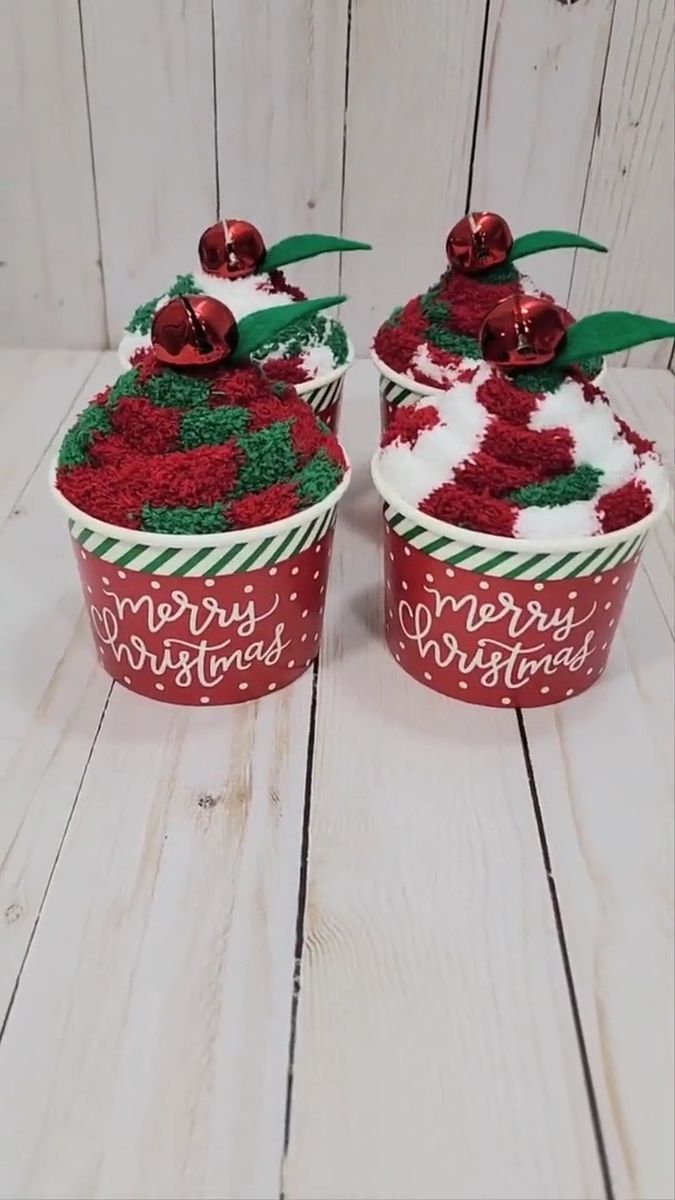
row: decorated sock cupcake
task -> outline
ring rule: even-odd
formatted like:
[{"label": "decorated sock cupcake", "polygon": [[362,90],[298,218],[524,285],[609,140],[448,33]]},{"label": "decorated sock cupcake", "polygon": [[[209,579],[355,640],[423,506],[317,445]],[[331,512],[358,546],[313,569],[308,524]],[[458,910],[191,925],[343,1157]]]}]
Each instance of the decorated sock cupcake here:
[{"label": "decorated sock cupcake", "polygon": [[483,322],[480,348],[491,374],[458,380],[448,390],[401,408],[391,421],[373,465],[374,480],[386,504],[388,600],[387,633],[390,648],[411,674],[443,693],[485,704],[546,704],[570,696],[590,685],[604,669],[611,640],[649,528],[664,510],[668,495],[667,473],[655,446],[614,414],[606,394],[579,366],[584,360],[675,334],[675,324],[626,313],[602,313],[570,324],[565,312],[541,297],[515,295],[500,302]]},{"label": "decorated sock cupcake", "polygon": [[[201,237],[198,250],[200,266],[192,273],[178,276],[164,294],[141,305],[133,314],[121,340],[119,351],[123,365],[130,366],[138,350],[149,347],[152,322],[155,313],[171,297],[200,294],[209,295],[223,302],[238,320],[252,312],[305,300],[304,291],[287,281],[282,267],[326,253],[371,249],[367,244],[338,237],[315,234],[291,236],[267,248],[259,231],[247,221],[227,219],[210,226]],[[344,376],[354,357],[353,347],[342,324],[322,313],[313,313],[298,320],[256,348],[255,359],[271,380],[293,384],[321,417],[335,429]]]},{"label": "decorated sock cupcake", "polygon": [[[208,296],[176,297],[154,316],[151,347],[114,384],[92,400],[62,440],[55,476],[55,490],[68,516],[95,639],[103,666],[116,680],[141,693],[180,703],[226,703],[254,698],[292,682],[317,655],[336,503],[347,484],[348,466],[338,441],[289,384],[270,380],[251,359],[260,343],[280,333],[293,318],[287,306],[250,315],[237,322],[226,306]],[[343,297],[298,303],[300,315],[311,316]]]},{"label": "decorated sock cupcake", "polygon": [[[373,358],[380,374],[383,428],[398,405],[417,395],[444,389],[479,362],[481,378],[487,378],[490,368],[483,364],[479,341],[483,320],[494,306],[511,295],[528,293],[543,296],[515,264],[531,254],[564,247],[583,248],[604,252],[606,248],[580,235],[554,230],[542,230],[514,239],[506,222],[497,213],[470,213],[459,221],[449,233],[446,244],[448,266],[437,283],[393,312],[376,333],[373,346]],[[599,359],[590,359],[583,365],[589,375],[596,375],[602,365]],[[567,313],[564,318],[571,323],[572,317]]]}]

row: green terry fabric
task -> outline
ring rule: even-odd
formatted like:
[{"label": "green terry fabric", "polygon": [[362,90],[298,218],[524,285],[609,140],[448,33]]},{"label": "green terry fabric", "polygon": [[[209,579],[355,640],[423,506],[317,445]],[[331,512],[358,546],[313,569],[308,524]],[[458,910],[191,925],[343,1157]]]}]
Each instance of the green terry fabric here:
[{"label": "green terry fabric", "polygon": [[244,407],[232,405],[224,405],[213,409],[201,407],[195,407],[185,415],[182,424],[180,437],[183,448],[192,449],[202,446],[222,444],[231,438],[244,433],[249,426],[249,411]]},{"label": "green terry fabric", "polygon": [[286,482],[292,479],[297,467],[297,458],[292,440],[290,421],[281,421],[255,432],[241,436],[237,443],[243,454],[243,462],[237,481],[237,496],[243,496],[260,491],[277,483]]},{"label": "green terry fabric", "polygon": [[158,375],[150,378],[146,383],[144,393],[152,403],[160,407],[171,407],[190,408],[204,403],[210,395],[210,383],[185,373],[172,370],[165,370]]},{"label": "green terry fabric", "polygon": [[145,505],[142,511],[142,528],[150,532],[173,534],[207,534],[225,532],[229,527],[221,503],[219,503],[209,507],[190,508],[186,507],[156,507]]},{"label": "green terry fabric", "polygon": [[89,462],[88,453],[93,438],[96,433],[108,434],[111,428],[109,415],[105,408],[97,404],[91,404],[79,416],[75,423],[66,434],[62,442],[59,453],[58,462],[59,467],[73,467],[85,465]]},{"label": "green terry fabric", "polygon": [[323,451],[319,451],[315,457],[303,468],[296,478],[296,482],[300,498],[305,506],[310,506],[319,502],[332,492],[338,485],[342,477],[342,473],[337,465]]},{"label": "green terry fabric", "polygon": [[518,270],[511,261],[507,261],[488,270],[480,273],[478,277],[472,277],[488,284],[515,283],[519,280],[520,275]]},{"label": "green terry fabric", "polygon": [[587,464],[582,464],[572,472],[554,478],[544,483],[529,485],[519,489],[509,495],[508,499],[522,508],[534,506],[541,507],[552,507],[565,506],[572,502],[593,499],[597,492],[603,473],[600,469]]},{"label": "green terry fabric", "polygon": [[108,407],[114,407],[119,399],[126,396],[138,396],[143,394],[141,386],[139,382],[139,369],[134,367],[121,374],[112,386],[106,403]]},{"label": "green terry fabric", "polygon": [[[559,368],[555,359],[552,363],[536,368],[527,368],[509,373],[512,380],[520,389],[531,392],[554,393],[569,377],[567,370]],[[603,364],[601,357],[587,359],[578,363],[579,368],[591,379],[599,374]]]},{"label": "green terry fabric", "polygon": [[147,336],[150,332],[155,313],[160,302],[164,297],[171,298],[182,295],[188,295],[203,294],[203,289],[197,286],[193,275],[187,274],[178,276],[167,292],[148,301],[138,307],[135,311],[126,327],[126,332],[136,333]]}]

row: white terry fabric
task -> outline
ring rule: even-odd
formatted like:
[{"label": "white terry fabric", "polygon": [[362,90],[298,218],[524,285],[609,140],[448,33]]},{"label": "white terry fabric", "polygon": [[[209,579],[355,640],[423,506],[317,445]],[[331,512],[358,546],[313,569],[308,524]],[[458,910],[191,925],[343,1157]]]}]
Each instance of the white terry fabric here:
[{"label": "white terry fabric", "polygon": [[606,399],[602,395],[586,400],[581,384],[575,380],[567,380],[556,392],[544,394],[528,425],[536,431],[561,427],[569,429],[573,440],[575,465],[589,464],[604,472],[599,489],[602,493],[615,490],[634,477],[639,461],[631,445],[624,439],[617,421]]},{"label": "white terry fabric", "polygon": [[252,312],[293,303],[292,297],[284,293],[264,291],[264,285],[270,280],[267,274],[256,274],[238,279],[226,279],[197,270],[194,274],[195,283],[200,291],[219,300],[230,308],[236,321]]},{"label": "white terry fabric", "polygon": [[[568,379],[556,392],[545,394],[530,418],[529,428],[540,431],[558,428],[569,429],[573,440],[575,465],[588,464],[604,472],[597,492],[591,500],[575,500],[566,505],[528,507],[518,511],[513,537],[540,540],[588,537],[602,533],[598,510],[603,495],[616,490],[631,480],[639,481],[649,490],[654,508],[659,505],[668,486],[667,473],[657,453],[638,454],[625,438],[603,392],[586,400],[581,383]],[[413,447],[404,441],[389,443],[380,451],[379,464],[382,475],[394,492],[413,506],[418,506],[443,484],[452,482],[457,468],[471,460],[479,449],[493,417],[478,400],[477,393],[485,377],[479,372],[471,382],[454,385],[441,395],[420,397],[412,407],[431,406],[437,411],[442,423],[419,434]]]},{"label": "white terry fabric", "polygon": [[[197,270],[192,274],[198,290],[219,300],[229,307],[237,321],[249,313],[293,303],[293,298],[284,293],[270,292],[264,289],[270,277],[264,273],[233,280],[225,279]],[[330,347],[315,342],[300,357],[304,369],[310,379],[318,378],[335,370],[336,362]],[[150,335],[124,331],[117,351],[124,367],[129,368],[134,354],[140,349],[150,348],[151,342]],[[274,351],[257,359],[260,363],[285,357],[284,345],[280,344]],[[159,298],[155,307],[155,312],[169,300],[168,293]]]},{"label": "white terry fabric", "polygon": [[551,507],[540,507],[534,506],[521,510],[517,516],[514,531],[516,537],[531,539],[561,539],[569,537],[591,536],[602,532],[596,509],[597,505],[596,499],[587,501],[574,501],[566,505]]},{"label": "white terry fabric", "polygon": [[462,358],[458,364],[441,365],[433,361],[429,351],[428,343],[424,342],[418,347],[406,373],[414,381],[416,370],[438,383],[440,387],[448,387],[453,384],[461,373],[467,369],[477,369],[477,374],[475,378],[477,387],[488,378],[492,372],[492,368],[482,359],[477,360],[466,357]]},{"label": "white terry fabric", "polygon": [[410,504],[417,505],[439,487],[450,480],[455,469],[479,449],[491,416],[475,399],[477,385],[475,380],[470,383],[459,384],[443,395],[419,399],[420,406],[430,405],[439,413],[442,423],[421,432],[413,448],[408,443],[394,442],[384,448],[380,455],[380,467],[383,477],[396,492]]},{"label": "white terry fabric", "polygon": [[650,492],[652,499],[652,503],[655,508],[661,504],[668,488],[668,477],[663,463],[656,454],[651,453],[644,456],[635,478],[644,484]]}]

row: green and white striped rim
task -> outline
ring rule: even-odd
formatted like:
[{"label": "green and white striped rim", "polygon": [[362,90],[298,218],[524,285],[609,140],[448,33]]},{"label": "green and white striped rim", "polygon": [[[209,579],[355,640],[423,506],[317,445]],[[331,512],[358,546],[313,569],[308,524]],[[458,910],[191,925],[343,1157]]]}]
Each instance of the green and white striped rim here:
[{"label": "green and white striped rim", "polygon": [[405,517],[393,507],[386,505],[384,510],[385,520],[395,533],[415,548],[449,566],[458,566],[481,574],[508,579],[519,579],[536,581],[563,580],[592,575],[612,569],[640,555],[648,533],[644,532],[608,546],[604,545],[596,550],[553,554],[497,550],[480,546],[471,546],[422,527]]},{"label": "green and white striped rim", "polygon": [[310,391],[304,393],[300,393],[312,409],[315,414],[319,416],[324,412],[331,408],[339,399],[341,395],[344,383],[344,375],[339,378],[334,380],[330,383]]},{"label": "green and white striped rim", "polygon": [[420,399],[420,393],[406,388],[388,379],[384,376],[380,374],[379,392],[382,399],[391,407],[395,408],[407,401]]},{"label": "green and white striped rim", "polygon": [[102,535],[90,529],[83,523],[70,519],[69,526],[72,538],[82,549],[119,568],[151,574],[182,577],[217,576],[230,575],[269,567],[297,555],[322,539],[331,529],[336,517],[336,507],[334,506],[317,518],[276,535],[233,543],[227,546],[208,546],[184,549],[124,541]]}]

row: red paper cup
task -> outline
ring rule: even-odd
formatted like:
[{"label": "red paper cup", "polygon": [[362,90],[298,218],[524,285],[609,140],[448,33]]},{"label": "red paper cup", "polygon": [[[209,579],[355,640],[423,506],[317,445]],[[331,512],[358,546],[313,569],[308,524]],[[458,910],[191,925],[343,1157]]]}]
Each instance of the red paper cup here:
[{"label": "red paper cup", "polygon": [[59,505],[66,511],[96,649],[103,669],[117,682],[146,697],[183,705],[224,705],[256,699],[287,686],[307,671],[319,650],[336,508],[349,483],[349,471],[337,489],[319,504],[287,519],[254,529],[213,535],[176,536],[148,533],[107,524],[80,511],[53,488]]},{"label": "red paper cup", "polygon": [[318,379],[294,385],[297,393],[307,402],[314,412],[334,433],[338,433],[345,376],[354,361],[354,350],[350,343],[348,361],[328,374]]},{"label": "red paper cup", "polygon": [[374,482],[384,501],[385,541],[385,624],[387,644],[396,661],[419,682],[444,695],[477,704],[498,707],[535,707],[559,702],[587,690],[603,673],[616,630],[649,530],[667,508],[667,495],[659,509],[634,525],[611,534],[555,542],[525,541],[481,534],[444,523],[421,513],[396,496],[382,478],[376,458],[372,467]]}]

